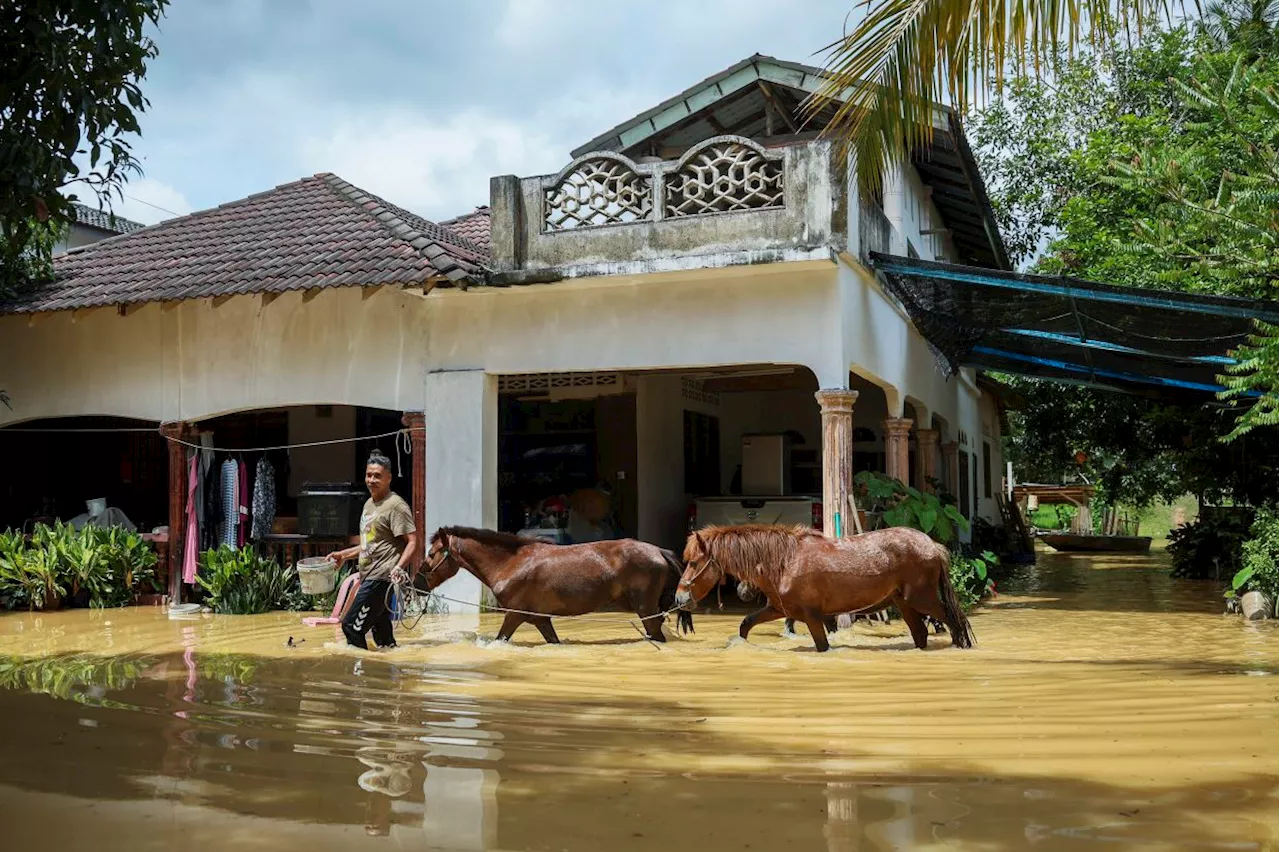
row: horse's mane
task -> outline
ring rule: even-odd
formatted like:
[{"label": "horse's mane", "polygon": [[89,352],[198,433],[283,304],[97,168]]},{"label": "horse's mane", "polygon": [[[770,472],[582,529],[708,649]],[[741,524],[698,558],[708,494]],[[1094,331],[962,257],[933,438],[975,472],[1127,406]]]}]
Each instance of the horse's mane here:
[{"label": "horse's mane", "polygon": [[776,584],[788,559],[801,539],[822,534],[802,525],[790,526],[760,524],[704,528],[697,532],[697,540],[701,541],[705,553],[718,562],[723,570],[757,587],[763,582],[770,585]]},{"label": "horse's mane", "polygon": [[522,547],[535,543],[536,540],[508,533],[485,529],[457,526],[447,526],[439,529],[433,537],[433,541],[449,536],[474,541],[478,543],[514,551]]}]

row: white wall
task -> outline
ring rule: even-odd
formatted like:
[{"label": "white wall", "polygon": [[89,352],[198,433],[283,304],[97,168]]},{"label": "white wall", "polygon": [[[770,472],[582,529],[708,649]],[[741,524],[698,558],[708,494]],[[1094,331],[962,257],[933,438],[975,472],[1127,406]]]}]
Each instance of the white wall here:
[{"label": "white wall", "polygon": [[433,294],[425,329],[428,362],[432,368],[483,368],[496,373],[510,373],[702,367],[766,362],[809,366],[826,386],[842,386],[846,370],[841,355],[836,263],[779,264],[560,283],[552,286],[531,286]]},{"label": "white wall", "polygon": [[938,258],[955,259],[951,239],[943,235],[924,235],[922,231],[943,227],[945,223],[932,200],[932,189],[922,181],[917,170],[911,164],[899,163],[886,169],[883,199],[885,216],[893,227],[890,248],[893,254],[908,256],[908,243],[920,258],[931,261]]},{"label": "white wall", "polygon": [[806,391],[731,392],[721,394],[720,432],[722,493],[727,493],[734,472],[742,460],[742,438],[744,434],[761,432],[770,433],[793,430],[805,437],[804,449],[817,449],[817,460],[821,462],[821,418],[819,406],[812,392]]},{"label": "white wall", "polygon": [[238,297],[215,309],[209,300],[184,301],[169,311],[154,303],[123,317],[111,306],[77,317],[71,311],[39,316],[33,324],[24,316],[0,316],[0,386],[10,393],[13,411],[0,407],[0,424],[35,418],[91,414],[130,417],[156,421],[195,420],[242,410],[317,403],[357,405],[396,410],[422,410],[426,357],[423,335],[425,300],[399,290],[383,289],[365,301],[357,288],[324,291],[307,304],[298,293],[285,294],[267,306],[256,296]]},{"label": "white wall", "polygon": [[[424,547],[439,527],[453,525],[494,529],[497,525],[497,451],[498,429],[496,377],[481,370],[432,372],[426,378],[426,483]],[[463,603],[445,602],[450,613],[472,614],[477,612],[482,588],[478,580],[466,572],[460,572],[439,588],[440,593]]]}]

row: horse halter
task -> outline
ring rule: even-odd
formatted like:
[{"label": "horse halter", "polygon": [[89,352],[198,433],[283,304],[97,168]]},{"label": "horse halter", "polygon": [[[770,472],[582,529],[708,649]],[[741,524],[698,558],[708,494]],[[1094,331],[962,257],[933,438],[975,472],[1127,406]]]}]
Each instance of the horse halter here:
[{"label": "horse halter", "polygon": [[[678,590],[683,589],[688,590],[702,573],[716,561],[715,557],[709,555],[700,568],[687,580],[681,579],[677,586]],[[716,586],[718,608],[723,610],[723,602],[720,597],[720,583],[717,581]],[[723,569],[718,569],[721,573],[722,579],[724,575]]]},{"label": "horse halter", "polygon": [[452,555],[448,537],[446,537],[446,544],[442,549],[437,560],[429,566],[427,573],[428,576],[435,573]]}]

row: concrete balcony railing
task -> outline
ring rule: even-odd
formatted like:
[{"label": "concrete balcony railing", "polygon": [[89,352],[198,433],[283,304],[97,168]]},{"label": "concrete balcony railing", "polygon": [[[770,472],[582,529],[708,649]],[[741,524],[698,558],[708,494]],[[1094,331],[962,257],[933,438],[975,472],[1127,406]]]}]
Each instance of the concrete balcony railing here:
[{"label": "concrete balcony railing", "polygon": [[823,140],[768,149],[744,137],[720,136],[699,143],[673,162],[644,157],[641,162],[613,152],[592,152],[576,159],[555,175],[529,177],[501,176],[491,180],[491,234],[495,283],[517,283],[625,271],[657,271],[688,265],[729,265],[793,259],[809,251],[847,245],[846,188],[840,172],[833,168],[832,146]]}]

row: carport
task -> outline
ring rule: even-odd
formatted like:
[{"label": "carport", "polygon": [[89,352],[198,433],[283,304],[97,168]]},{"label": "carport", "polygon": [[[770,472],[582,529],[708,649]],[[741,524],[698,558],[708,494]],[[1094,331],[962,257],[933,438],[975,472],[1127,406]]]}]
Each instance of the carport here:
[{"label": "carport", "polygon": [[1277,302],[1117,286],[1071,278],[1020,274],[874,253],[870,256],[881,282],[901,303],[938,356],[940,365],[952,375],[964,366],[1136,394],[1202,399],[1223,389],[1217,377],[1235,362],[1230,354],[1256,330],[1255,321],[1277,325]]}]

